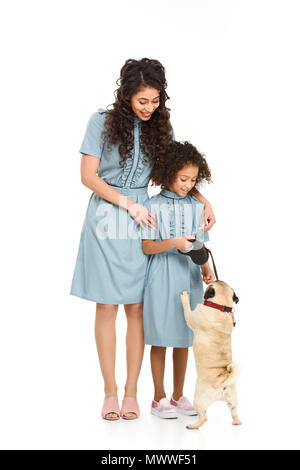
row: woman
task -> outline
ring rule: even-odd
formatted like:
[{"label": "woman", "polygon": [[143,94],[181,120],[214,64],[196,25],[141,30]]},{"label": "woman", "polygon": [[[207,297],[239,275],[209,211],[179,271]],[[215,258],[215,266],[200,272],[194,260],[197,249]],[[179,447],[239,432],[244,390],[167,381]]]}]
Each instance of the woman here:
[{"label": "woman", "polygon": [[[100,109],[91,115],[80,150],[82,154],[81,169],[81,182],[93,191],[88,206],[81,234],[79,247],[70,294],[96,302],[95,336],[101,370],[103,375],[105,396],[101,414],[104,419],[115,420],[121,418],[134,419],[139,417],[139,407],[136,399],[138,379],[141,367],[144,349],[143,324],[143,290],[148,257],[143,252],[141,242],[141,229],[146,226],[156,228],[155,216],[142,205],[148,197],[147,188],[151,171],[156,159],[163,158],[164,150],[173,138],[169,109],[165,106],[167,101],[165,70],[159,61],[145,58],[138,61],[129,58],[122,67],[115,94],[115,102],[111,110]],[[116,341],[115,322],[119,304],[123,304],[127,319],[126,353],[127,361],[127,377],[123,402],[120,410],[117,395],[117,386],[115,378],[115,361]],[[207,230],[216,222],[211,206],[199,192],[195,190],[194,195],[203,202],[205,209],[204,220],[209,222]]]}]

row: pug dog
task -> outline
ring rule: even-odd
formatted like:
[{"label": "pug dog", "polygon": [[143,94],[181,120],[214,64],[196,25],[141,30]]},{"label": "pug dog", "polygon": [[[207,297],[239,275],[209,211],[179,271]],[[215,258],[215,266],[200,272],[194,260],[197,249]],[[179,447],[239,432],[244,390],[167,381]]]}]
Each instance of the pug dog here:
[{"label": "pug dog", "polygon": [[189,295],[186,290],[180,293],[180,298],[182,303],[187,324],[194,332],[193,348],[197,374],[197,380],[193,405],[198,414],[198,422],[187,426],[188,429],[197,429],[205,424],[207,420],[206,411],[209,405],[218,400],[226,401],[230,409],[234,425],[242,424],[237,415],[237,393],[235,384],[240,374],[240,367],[238,363],[232,362],[232,355],[231,336],[234,324],[234,318],[232,309],[233,303],[237,303],[239,300],[232,288],[223,281],[214,281],[207,286],[202,299],[203,304],[198,304],[195,309],[191,311]]}]

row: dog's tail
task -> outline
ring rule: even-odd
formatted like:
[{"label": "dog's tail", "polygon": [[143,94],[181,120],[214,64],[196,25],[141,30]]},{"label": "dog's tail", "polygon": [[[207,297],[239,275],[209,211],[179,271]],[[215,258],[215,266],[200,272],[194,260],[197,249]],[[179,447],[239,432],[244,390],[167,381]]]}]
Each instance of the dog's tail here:
[{"label": "dog's tail", "polygon": [[235,384],[239,377],[241,372],[241,368],[239,363],[231,362],[227,367],[228,374],[229,374],[227,378],[222,384],[223,387]]}]

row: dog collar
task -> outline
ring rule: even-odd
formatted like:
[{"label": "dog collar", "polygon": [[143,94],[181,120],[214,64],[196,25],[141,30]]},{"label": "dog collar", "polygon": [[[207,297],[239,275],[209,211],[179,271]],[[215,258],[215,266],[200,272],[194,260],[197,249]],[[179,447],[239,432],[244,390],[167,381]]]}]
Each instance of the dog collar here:
[{"label": "dog collar", "polygon": [[228,312],[232,312],[232,307],[229,307],[218,304],[205,300],[204,303],[204,305],[212,307],[222,311]]},{"label": "dog collar", "polygon": [[205,300],[203,304],[203,305],[218,309],[218,310],[226,312],[232,313],[233,320],[233,324],[235,328],[236,323],[234,318],[233,309],[232,307],[229,307],[222,305],[211,302],[207,300]]}]

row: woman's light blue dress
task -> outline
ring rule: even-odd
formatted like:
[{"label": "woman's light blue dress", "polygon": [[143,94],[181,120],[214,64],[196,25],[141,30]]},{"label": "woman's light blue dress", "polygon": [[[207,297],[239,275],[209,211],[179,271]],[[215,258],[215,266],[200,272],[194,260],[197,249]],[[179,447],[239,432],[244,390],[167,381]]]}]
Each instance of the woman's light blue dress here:
[{"label": "woman's light blue dress", "polygon": [[[179,253],[175,247],[164,252],[149,256],[145,281],[143,315],[145,344],[157,346],[185,348],[193,345],[193,333],[186,323],[182,304],[179,295],[185,289],[190,295],[191,308],[194,309],[198,303],[202,303],[203,287],[200,266],[194,264],[190,257]],[[167,190],[162,190],[159,194],[148,199],[144,204],[157,218],[157,229],[146,228],[142,230],[142,239],[149,239],[159,241],[185,235],[195,235],[197,240],[204,242],[209,240],[208,233],[197,229],[203,222],[203,204],[195,198],[190,196],[181,196]]]},{"label": "woman's light blue dress", "polygon": [[[93,192],[89,201],[81,233],[78,252],[73,276],[70,294],[95,302],[107,304],[126,304],[142,302],[144,285],[148,256],[144,254],[141,244],[141,227],[129,214],[127,210],[105,200]],[[148,196],[147,189],[153,162],[143,162],[144,156],[140,148],[140,137],[142,120],[137,117],[134,118],[134,143],[133,158],[126,158],[123,169],[119,165],[120,157],[117,145],[112,145],[112,151],[108,152],[107,143],[103,141],[101,134],[107,114],[107,110],[99,108],[97,112],[93,113],[89,120],[84,138],[79,152],[99,158],[98,176],[119,192],[138,203],[143,205]]]}]

